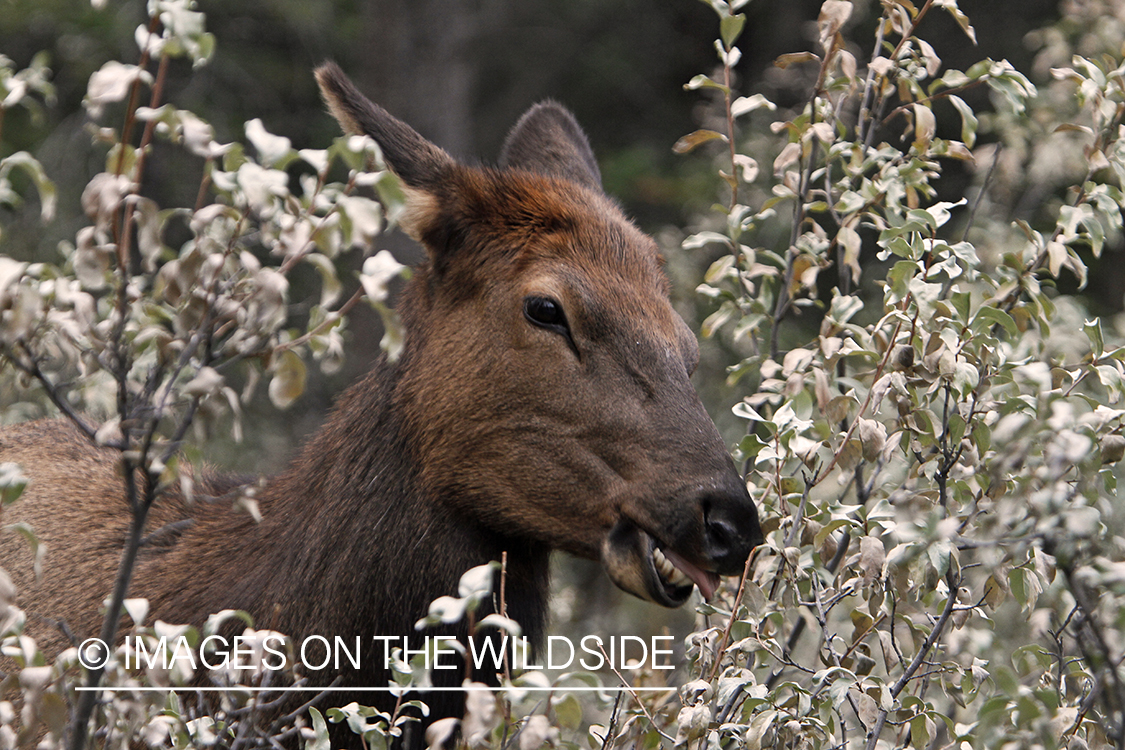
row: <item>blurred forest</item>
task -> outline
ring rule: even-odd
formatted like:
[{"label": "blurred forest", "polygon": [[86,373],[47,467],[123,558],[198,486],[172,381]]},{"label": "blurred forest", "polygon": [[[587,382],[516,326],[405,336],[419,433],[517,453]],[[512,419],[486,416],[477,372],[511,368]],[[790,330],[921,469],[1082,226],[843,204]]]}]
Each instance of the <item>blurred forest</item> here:
[{"label": "blurred forest", "polygon": [[[707,312],[693,292],[712,257],[688,257],[678,244],[685,227],[693,226],[715,200],[713,170],[704,148],[689,157],[674,156],[671,144],[709,118],[707,98],[682,87],[693,75],[715,69],[715,14],[700,0],[368,0],[241,0],[198,3],[218,44],[213,61],[193,74],[181,59],[172,68],[165,99],[210,119],[219,141],[241,139],[243,122],[259,117],[270,132],[290,138],[297,148],[326,146],[339,132],[320,102],[311,72],[319,62],[335,58],[370,97],[456,156],[487,163],[495,159],[507,130],[531,103],[551,97],[571,108],[586,129],[601,163],[605,185],[644,229],[662,240],[682,312],[694,328]],[[92,145],[81,103],[89,76],[108,60],[136,61],[135,29],[146,17],[143,3],[106,0],[102,9],[80,0],[0,0],[0,51],[23,69],[40,50],[47,50],[58,100],[38,110],[14,109],[4,124],[0,156],[22,149],[36,151],[60,190],[60,220],[49,228],[59,236],[46,236],[33,211],[0,209],[5,253],[21,258],[53,257],[55,246],[85,222],[77,201],[82,187],[104,164],[104,151]],[[247,471],[276,469],[301,437],[320,424],[333,396],[365,370],[379,347],[378,317],[361,310],[350,322],[349,357],[343,371],[310,383],[305,395],[285,414],[266,408],[249,418],[248,443],[235,451],[219,444],[211,459]],[[1007,59],[1039,84],[1050,72],[1036,67],[1036,49],[1027,36],[1058,18],[1058,0],[961,2],[977,30],[975,48],[946,13],[934,13],[927,20],[927,36],[948,67],[964,69],[982,58]],[[761,92],[784,107],[804,101],[800,66],[782,70],[771,65],[778,54],[815,49],[818,0],[755,0],[744,8],[748,21],[736,87],[742,94]],[[163,205],[192,205],[201,165],[180,152],[159,144],[164,153],[150,161],[150,185],[181,187],[185,194],[153,196]],[[1090,276],[1095,309],[1121,311],[1124,285],[1118,248],[1110,249]],[[697,384],[721,427],[730,427],[729,407],[736,397],[706,370],[707,353]],[[585,609],[611,586],[600,573],[580,568],[569,573],[587,581],[579,602],[564,591],[557,604]],[[852,23],[874,25],[878,2],[856,0]],[[386,236],[377,241],[405,261],[418,257],[402,237]],[[960,196],[972,175],[950,173],[943,179]],[[989,109],[984,88],[965,94],[976,111]]]}]

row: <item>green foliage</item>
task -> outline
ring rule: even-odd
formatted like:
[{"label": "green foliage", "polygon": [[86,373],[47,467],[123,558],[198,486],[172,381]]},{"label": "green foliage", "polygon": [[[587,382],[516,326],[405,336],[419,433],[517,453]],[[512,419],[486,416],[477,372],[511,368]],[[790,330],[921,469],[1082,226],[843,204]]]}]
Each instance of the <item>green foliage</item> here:
[{"label": "green foliage", "polygon": [[22,473],[18,465],[11,463],[0,463],[0,505],[7,505],[17,500],[27,486],[27,479]]},{"label": "green foliage", "polygon": [[[341,137],[327,150],[294,149],[286,138],[271,135],[257,119],[246,123],[247,144],[216,142],[212,126],[195,114],[160,101],[163,71],[169,58],[185,55],[201,66],[213,52],[214,39],[203,30],[203,16],[185,2],[155,3],[151,25],[137,28],[141,65],[108,62],[92,76],[84,106],[95,120],[127,99],[123,128],[99,127],[95,139],[107,146],[105,171],[92,178],[82,195],[82,207],[91,223],[59,247],[63,262],[28,265],[0,255],[0,298],[3,302],[2,364],[36,380],[50,400],[104,421],[84,426],[103,442],[134,451],[149,432],[172,437],[145,450],[167,462],[188,425],[205,426],[221,413],[232,412],[238,430],[240,395],[228,384],[236,368],[245,369],[252,385],[262,369],[271,376],[270,395],[277,406],[288,406],[304,389],[304,363],[297,353],[310,353],[329,371],[338,368],[343,355],[342,324],[348,310],[365,297],[393,319],[384,305],[387,283],[403,269],[389,257],[368,258],[354,294],[341,304],[343,286],[336,269],[344,251],[368,247],[383,225],[383,204],[393,217],[403,201],[389,171],[364,171],[380,157],[371,139]],[[147,160],[157,139],[165,140],[200,159],[202,178],[195,207],[162,208],[141,194]],[[18,199],[6,176],[20,168],[34,179],[45,222],[54,216],[53,189],[40,164],[21,151],[0,161],[0,198],[12,204]],[[310,303],[304,330],[288,329],[289,277],[299,264],[313,269],[322,281],[319,301]],[[75,373],[82,375],[81,389],[65,391],[60,384]],[[37,68],[34,76],[23,70],[7,78],[34,81],[46,76]],[[329,180],[341,164],[351,173],[346,184]],[[375,187],[384,204],[358,194],[362,187]],[[138,414],[146,415],[139,429],[121,431],[120,423],[132,424]],[[170,248],[165,237],[186,235],[188,241]],[[144,88],[151,87],[149,107],[138,105]],[[158,60],[155,77],[145,66]]]},{"label": "green foliage", "polygon": [[[983,60],[964,71],[943,70],[938,53],[921,37],[927,12],[947,11],[971,38],[974,30],[955,3],[884,3],[871,58],[861,63],[845,35],[854,9],[850,3],[827,0],[818,17],[820,52],[786,56],[777,65],[807,67],[812,89],[804,105],[768,124],[784,140],[773,160],[773,180],[763,201],[746,206],[739,197],[757,194],[757,153],[740,153],[730,135],[744,112],[723,85],[728,131],[681,142],[685,151],[715,139],[731,145],[723,176],[731,191],[721,227],[688,237],[686,249],[720,243],[727,253],[713,264],[700,291],[719,304],[702,327],[746,353],[728,372],[747,394],[734,412],[745,420],[747,435],[736,448],[769,530],[729,622],[709,631],[720,649],[699,651],[697,671],[718,695],[727,679],[739,687],[709,701],[714,719],[694,732],[701,743],[753,747],[1002,746],[1121,746],[1125,736],[1120,647],[1107,640],[1124,613],[1116,573],[1123,558],[1115,467],[1122,454],[1122,338],[1055,287],[1065,273],[1085,285],[1087,257],[1121,241],[1123,70],[1119,59],[1078,57],[1052,74],[1069,85],[1075,106],[1054,131],[1079,134],[1086,171],[1045,228],[1018,221],[1015,231],[995,231],[1003,216],[988,211],[988,157],[1000,158],[996,145],[978,146],[978,136],[996,137],[960,94],[987,85],[1006,136],[1033,137],[1044,116],[1035,85],[1004,61]],[[940,176],[952,159],[984,167],[976,196],[940,201]],[[755,245],[755,239],[787,236],[787,246]],[[723,34],[720,59],[729,69],[731,38]],[[956,138],[942,135],[950,114],[960,125]]]},{"label": "green foliage", "polygon": [[[255,119],[245,123],[246,144],[219,142],[207,120],[162,99],[170,60],[185,57],[197,69],[213,56],[216,42],[192,0],[155,0],[148,5],[149,21],[136,29],[137,63],[107,62],[91,75],[83,104],[106,163],[81,192],[81,208],[89,222],[59,246],[59,262],[18,262],[18,250],[0,244],[0,375],[5,387],[51,403],[93,441],[119,451],[134,532],[122,566],[135,554],[149,509],[165,488],[176,485],[189,502],[194,482],[189,435],[199,438],[228,423],[239,440],[242,408],[263,375],[269,378],[269,397],[283,409],[303,393],[310,356],[326,371],[338,369],[343,357],[343,327],[349,310],[365,299],[383,314],[392,357],[401,339],[395,316],[385,305],[388,283],[404,269],[385,253],[366,259],[356,280],[339,278],[348,252],[368,249],[386,221],[402,210],[403,196],[370,137],[339,137],[328,150],[298,149]],[[5,652],[24,661],[19,676],[27,711],[18,725],[27,737],[42,723],[55,743],[98,711],[98,724],[113,737],[143,737],[152,744],[206,744],[227,733],[233,720],[226,710],[186,722],[181,706],[163,706],[164,698],[94,707],[95,692],[68,693],[78,671],[73,653],[65,652],[49,666],[22,631],[22,617],[10,617],[3,636]],[[193,206],[159,206],[146,192],[147,166],[161,140],[196,161],[201,177]],[[16,208],[24,190],[37,190],[42,222],[55,221],[55,188],[36,156],[20,151],[0,160],[0,202]],[[27,70],[14,71],[9,59],[0,56],[0,118],[13,106],[35,106],[34,95],[50,98],[49,72],[39,56]],[[290,300],[290,278],[301,267],[321,281],[318,300]],[[120,576],[108,604],[102,640],[113,642],[128,576]],[[133,685],[138,678],[111,667],[87,669],[89,684]],[[26,483],[17,469],[6,464],[0,477],[0,500],[12,502]],[[44,549],[29,526],[8,528],[27,537],[40,563]],[[0,710],[0,731],[15,737],[14,717]],[[253,515],[257,513],[251,487],[237,503]],[[300,324],[290,319],[293,303],[305,305]],[[153,717],[167,709],[180,723]],[[269,736],[288,729],[271,725]],[[150,673],[150,684],[167,684]]]}]

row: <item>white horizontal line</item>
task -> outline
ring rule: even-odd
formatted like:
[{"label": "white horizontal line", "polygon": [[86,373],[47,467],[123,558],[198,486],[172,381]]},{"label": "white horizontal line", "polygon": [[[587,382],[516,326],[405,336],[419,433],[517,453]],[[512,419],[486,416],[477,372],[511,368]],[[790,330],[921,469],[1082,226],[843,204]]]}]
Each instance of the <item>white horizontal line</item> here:
[{"label": "white horizontal line", "polygon": [[412,693],[484,691],[497,692],[520,691],[561,692],[630,692],[677,691],[677,687],[626,687],[618,686],[614,687],[564,686],[552,687],[530,686],[526,687],[508,686],[504,687],[482,686],[453,687],[443,686],[401,688],[397,687],[314,687],[292,686],[264,687],[190,687],[186,686],[168,687],[141,686],[135,687],[99,687],[77,686],[75,690],[81,692],[249,692],[392,692]]}]

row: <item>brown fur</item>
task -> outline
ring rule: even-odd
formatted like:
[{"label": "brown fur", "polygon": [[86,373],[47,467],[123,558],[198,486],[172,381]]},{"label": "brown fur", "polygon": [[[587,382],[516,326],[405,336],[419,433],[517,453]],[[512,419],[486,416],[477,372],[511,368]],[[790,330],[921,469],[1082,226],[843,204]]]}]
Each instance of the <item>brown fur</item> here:
[{"label": "brown fur", "polygon": [[[379,361],[370,375],[344,393],[321,431],[259,495],[262,522],[231,511],[229,498],[187,505],[174,495],[158,501],[129,595],[149,598],[153,618],[199,624],[207,614],[226,608],[249,610],[260,626],[295,635],[407,635],[434,597],[455,593],[458,577],[467,569],[508,554],[507,605],[533,639],[542,636],[550,549],[602,560],[612,579],[632,593],[674,607],[691,591],[662,583],[650,556],[655,545],[703,571],[736,574],[760,537],[755,508],[688,379],[699,354],[693,335],[672,309],[657,249],[600,190],[592,154],[572,117],[555,104],[539,105],[510,134],[501,169],[462,166],[356,92],[337,67],[317,71],[329,107],[345,127],[373,135],[411,197],[405,227],[425,246],[430,259],[416,270],[398,305],[408,336],[399,362]],[[129,521],[114,452],[91,445],[64,421],[21,424],[0,432],[0,460],[20,462],[32,483],[5,520],[27,520],[50,548],[42,582],[32,579],[30,553],[16,541],[4,539],[0,561],[12,574],[31,618],[63,618],[79,640],[97,633],[99,605],[108,596]],[[552,298],[565,312],[565,329],[544,328],[524,312],[528,297]],[[347,685],[384,685],[387,674],[371,669],[343,676]],[[202,491],[221,494],[233,481],[212,477]],[[438,708],[438,715],[457,712],[455,699]]]}]

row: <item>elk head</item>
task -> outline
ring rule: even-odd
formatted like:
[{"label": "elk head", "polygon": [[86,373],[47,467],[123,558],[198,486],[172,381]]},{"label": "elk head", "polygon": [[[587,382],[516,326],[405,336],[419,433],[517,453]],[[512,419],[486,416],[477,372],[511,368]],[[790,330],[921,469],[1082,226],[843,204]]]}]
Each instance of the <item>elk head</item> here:
[{"label": "elk head", "polygon": [[421,481],[458,517],[502,538],[531,541],[601,561],[612,580],[628,592],[670,607],[684,603],[695,584],[710,598],[721,575],[740,573],[752,548],[762,540],[755,506],[689,379],[698,361],[698,342],[670,304],[668,284],[655,242],[633,225],[601,190],[599,171],[585,136],[568,111],[551,102],[534,106],[510,132],[497,169],[463,165],[361,95],[334,64],[316,71],[323,95],[345,131],[372,136],[406,189],[409,204],[400,225],[426,248],[429,260],[417,270],[399,305],[407,334],[397,395],[405,412]]}]

